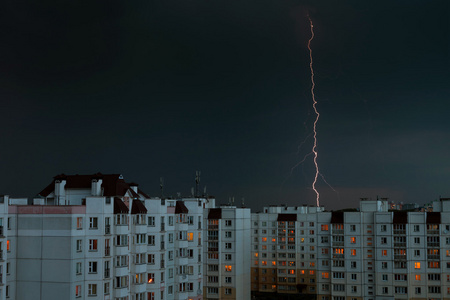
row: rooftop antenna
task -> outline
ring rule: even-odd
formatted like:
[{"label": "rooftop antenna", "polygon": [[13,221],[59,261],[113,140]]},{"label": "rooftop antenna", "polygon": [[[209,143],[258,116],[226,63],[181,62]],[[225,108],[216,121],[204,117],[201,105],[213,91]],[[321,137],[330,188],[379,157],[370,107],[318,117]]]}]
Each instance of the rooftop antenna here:
[{"label": "rooftop antenna", "polygon": [[245,199],[246,198],[242,197],[241,202],[241,206],[244,207],[245,207],[244,203]]},{"label": "rooftop antenna", "polygon": [[207,195],[207,191],[206,186],[204,186],[203,195],[205,198]]},{"label": "rooftop antenna", "polygon": [[191,193],[192,197],[195,197],[194,191],[194,187],[191,188]]},{"label": "rooftop antenna", "polygon": [[165,198],[164,197],[164,178],[162,177],[160,177],[160,183],[161,199]]},{"label": "rooftop antenna", "polygon": [[199,188],[200,178],[201,173],[200,171],[196,171],[195,181],[196,183],[195,193],[195,197],[198,197],[198,192]]}]

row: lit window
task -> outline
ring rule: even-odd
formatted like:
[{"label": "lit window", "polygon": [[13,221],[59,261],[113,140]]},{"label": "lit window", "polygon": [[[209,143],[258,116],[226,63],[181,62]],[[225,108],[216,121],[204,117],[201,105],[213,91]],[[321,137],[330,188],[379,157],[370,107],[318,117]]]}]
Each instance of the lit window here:
[{"label": "lit window", "polygon": [[97,245],[97,239],[90,239],[89,242],[89,251],[96,251],[98,250]]},{"label": "lit window", "polygon": [[81,217],[77,217],[77,229],[82,229],[83,226],[82,225],[83,221],[82,220],[83,218]]},{"label": "lit window", "polygon": [[232,266],[230,265],[225,265],[225,271],[230,272],[232,271]]},{"label": "lit window", "polygon": [[148,273],[147,283],[152,284],[155,282],[154,277],[154,273]]},{"label": "lit window", "polygon": [[7,240],[7,250],[9,253],[10,249],[10,240]]},{"label": "lit window", "polygon": [[356,237],[351,237],[350,240],[351,243],[354,244],[356,243]]},{"label": "lit window", "polygon": [[276,242],[276,238],[272,238],[272,242]]},{"label": "lit window", "polygon": [[383,256],[387,256],[387,250],[381,250],[382,257]]},{"label": "lit window", "polygon": [[266,242],[267,240],[266,236],[265,238],[264,236],[262,239],[262,242]]},{"label": "lit window", "polygon": [[414,263],[415,269],[420,269],[420,262],[416,262]]},{"label": "lit window", "polygon": [[187,240],[189,241],[193,241],[193,232],[188,232],[187,235]]},{"label": "lit window", "polygon": [[351,249],[350,251],[352,256],[356,256],[356,249]]},{"label": "lit window", "polygon": [[322,225],[321,226],[321,231],[328,231],[328,224],[324,224]]},{"label": "lit window", "polygon": [[272,261],[272,265],[275,266],[276,266],[276,261]]},{"label": "lit window", "polygon": [[76,297],[81,297],[81,285],[77,285],[76,288]]},{"label": "lit window", "polygon": [[322,278],[324,279],[328,279],[329,277],[329,273],[327,272],[322,272]]}]

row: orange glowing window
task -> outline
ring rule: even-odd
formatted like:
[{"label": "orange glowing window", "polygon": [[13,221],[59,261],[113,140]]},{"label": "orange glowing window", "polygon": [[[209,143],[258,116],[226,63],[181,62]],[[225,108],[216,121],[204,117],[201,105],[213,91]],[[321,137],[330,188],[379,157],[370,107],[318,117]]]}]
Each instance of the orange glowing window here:
[{"label": "orange glowing window", "polygon": [[150,284],[153,284],[154,282],[154,273],[148,273],[148,278],[147,282]]},{"label": "orange glowing window", "polygon": [[254,256],[257,257],[258,257],[259,253],[254,253]]},{"label": "orange glowing window", "polygon": [[415,269],[420,269],[420,262],[416,262],[414,263]]},{"label": "orange glowing window", "polygon": [[10,251],[10,242],[11,241],[7,240],[7,251]]},{"label": "orange glowing window", "polygon": [[314,270],[310,270],[309,273],[310,275],[314,275],[315,271],[314,273]]},{"label": "orange glowing window", "polygon": [[421,279],[421,275],[415,275],[415,279],[416,281],[420,281]]},{"label": "orange glowing window", "polygon": [[264,236],[262,239],[262,242],[266,242],[267,240],[266,236],[265,238]]},{"label": "orange glowing window", "polygon": [[322,278],[324,279],[328,279],[329,277],[329,273],[327,272],[322,272]]},{"label": "orange glowing window", "polygon": [[342,248],[335,248],[335,254],[344,254],[344,249]]},{"label": "orange glowing window", "polygon": [[293,269],[289,269],[288,272],[288,274],[294,275],[295,274],[295,270]]},{"label": "orange glowing window", "polygon": [[262,261],[262,265],[265,266],[267,265],[267,261]]},{"label": "orange glowing window", "polygon": [[272,285],[272,289],[276,289],[276,285]]},{"label": "orange glowing window", "polygon": [[328,225],[327,224],[323,224],[322,226],[321,224],[321,231],[328,231]]},{"label": "orange glowing window", "polygon": [[276,238],[272,238],[272,242],[276,242]]},{"label": "orange glowing window", "polygon": [[272,261],[272,265],[275,266],[276,266],[276,261]]},{"label": "orange glowing window", "polygon": [[77,229],[82,229],[82,217],[77,217]]},{"label": "orange glowing window", "polygon": [[382,257],[383,256],[387,256],[387,250],[381,250]]},{"label": "orange glowing window", "polygon": [[356,256],[356,249],[351,249],[350,251],[352,256]]},{"label": "orange glowing window", "polygon": [[315,267],[315,263],[313,262],[311,262],[309,263],[310,267]]},{"label": "orange glowing window", "polygon": [[231,272],[232,270],[232,266],[230,265],[225,265],[225,271],[227,272]]},{"label": "orange glowing window", "polygon": [[356,243],[356,237],[351,237],[350,240],[351,243],[354,244]]},{"label": "orange glowing window", "polygon": [[301,243],[303,243],[304,242],[304,238],[301,238]]},{"label": "orange glowing window", "polygon": [[305,274],[305,271],[303,270],[300,271],[301,274]]},{"label": "orange glowing window", "polygon": [[187,235],[187,240],[189,241],[193,241],[193,232],[188,232]]}]

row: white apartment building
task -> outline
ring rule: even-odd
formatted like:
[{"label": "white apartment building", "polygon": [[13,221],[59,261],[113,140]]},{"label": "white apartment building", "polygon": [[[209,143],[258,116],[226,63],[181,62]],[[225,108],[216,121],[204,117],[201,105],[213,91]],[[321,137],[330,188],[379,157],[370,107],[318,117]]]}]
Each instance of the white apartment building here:
[{"label": "white apartment building", "polygon": [[[11,199],[7,196],[0,197],[0,299],[37,299],[41,300],[64,299],[147,300],[200,300],[204,298],[204,283],[207,279],[205,265],[207,232],[206,227],[208,211],[215,208],[215,199],[211,197],[202,197],[174,199],[151,198],[138,188],[137,184],[125,182],[120,174],[98,174],[89,175],[59,175],[28,205],[27,199]],[[231,250],[226,243],[220,251],[233,256],[233,260],[225,262],[232,267],[223,279],[223,286],[227,287],[225,299],[247,299],[251,296],[248,288],[250,268],[249,261],[242,258],[250,255],[250,209],[227,208],[223,215],[233,222],[233,228],[226,228],[233,232]],[[3,229],[2,222],[7,222],[7,228]]]},{"label": "white apartment building", "polygon": [[250,260],[251,214],[249,208],[238,208],[234,206],[222,206],[219,208],[211,208],[204,216],[204,222],[207,227],[205,231],[205,237],[206,241],[204,249],[204,256],[205,260],[204,267],[205,280],[203,293],[205,299],[251,299],[250,282]]},{"label": "white apartment building", "polygon": [[368,201],[361,201],[359,211],[346,211],[326,212],[323,208],[311,207],[266,207],[262,213],[252,214],[252,293],[256,299],[299,299],[308,295],[316,297],[321,300],[368,299],[392,300],[397,299],[450,299],[450,199],[443,199],[434,203],[433,212],[388,211],[388,205],[386,200]]}]

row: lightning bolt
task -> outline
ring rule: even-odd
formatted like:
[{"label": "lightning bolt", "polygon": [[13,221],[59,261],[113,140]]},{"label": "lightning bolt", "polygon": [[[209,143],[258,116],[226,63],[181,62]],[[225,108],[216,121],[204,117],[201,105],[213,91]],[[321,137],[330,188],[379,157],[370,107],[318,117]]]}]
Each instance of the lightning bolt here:
[{"label": "lightning bolt", "polygon": [[314,80],[313,59],[311,45],[311,43],[314,37],[313,23],[308,13],[308,18],[310,23],[311,37],[308,42],[308,46],[310,58],[311,84],[312,82],[311,88],[311,92],[313,103],[313,108],[315,112],[316,116],[313,127],[313,133],[314,143],[312,148],[312,152],[314,155],[314,163],[316,171],[315,173],[314,180],[312,184],[312,188],[316,194],[316,203],[318,208],[320,205],[319,201],[320,195],[316,187],[317,180],[319,175],[319,169],[317,161],[318,154],[317,149],[317,125],[320,115],[316,107],[317,101],[316,101],[314,92],[315,84]]}]

